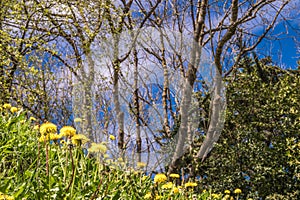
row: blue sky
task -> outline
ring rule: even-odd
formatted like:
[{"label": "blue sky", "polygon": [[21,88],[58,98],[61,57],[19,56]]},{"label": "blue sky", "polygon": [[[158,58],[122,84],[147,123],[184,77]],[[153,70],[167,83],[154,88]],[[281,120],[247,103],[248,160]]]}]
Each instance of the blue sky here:
[{"label": "blue sky", "polygon": [[299,1],[298,5],[294,4],[297,8],[292,12],[289,13],[291,18],[292,19],[286,20],[281,19],[282,21],[276,25],[272,31],[262,42],[257,48],[256,50],[266,55],[267,56],[271,56],[273,60],[277,65],[287,69],[292,68],[294,69],[297,68],[297,63],[296,65],[297,60],[300,60],[300,12],[299,14],[300,6],[300,1],[296,0],[295,2]]}]

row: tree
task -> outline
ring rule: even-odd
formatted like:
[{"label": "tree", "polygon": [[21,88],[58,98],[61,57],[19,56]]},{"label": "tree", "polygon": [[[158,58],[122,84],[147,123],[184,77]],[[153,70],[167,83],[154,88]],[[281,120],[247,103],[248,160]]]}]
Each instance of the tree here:
[{"label": "tree", "polygon": [[[179,23],[178,28],[186,21],[180,20],[188,16],[186,12],[190,12],[189,18],[192,22],[192,29],[182,30],[182,34],[186,31],[193,33],[193,42],[189,63],[187,67],[184,71],[184,77],[183,96],[179,111],[181,116],[181,121],[176,148],[169,170],[169,172],[175,171],[177,163],[184,151],[184,142],[190,133],[188,130],[188,112],[191,102],[192,90],[196,82],[200,64],[202,61],[201,56],[205,48],[209,48],[212,52],[213,62],[216,67],[216,72],[214,76],[214,85],[212,90],[212,94],[210,118],[209,124],[205,139],[196,157],[204,160],[212,148],[214,144],[219,138],[223,125],[225,105],[224,87],[222,85],[222,78],[224,71],[226,60],[232,57],[225,52],[233,52],[237,64],[242,56],[256,47],[267,34],[274,25],[282,9],[287,5],[289,1],[285,1],[273,6],[274,1],[240,2],[234,0],[225,4],[221,7],[217,2],[203,1],[197,1],[197,3],[190,1],[188,6],[189,10],[180,14],[176,12],[171,13],[172,16],[178,19]],[[264,22],[268,24],[266,29],[258,36],[257,41],[250,43],[243,42],[245,35],[249,38],[250,34],[246,29],[245,26],[259,15],[262,10],[267,7],[273,9],[273,16]],[[182,5],[173,3],[173,11],[179,10]],[[164,20],[166,19],[158,16],[158,20]],[[233,41],[241,41],[240,45]]]},{"label": "tree", "polygon": [[[30,80],[39,80],[44,86],[38,91],[34,91],[34,86],[29,90],[33,93],[42,94],[41,104],[47,114],[39,115],[47,120],[52,117],[49,106],[56,105],[48,99],[59,91],[65,94],[66,99],[58,98],[59,103],[58,108],[64,104],[64,115],[68,115],[71,109],[78,110],[67,118],[71,120],[75,117],[83,117],[83,130],[94,141],[101,141],[110,134],[117,135],[119,152],[131,154],[131,146],[136,146],[135,151],[139,154],[144,152],[157,154],[156,147],[162,151],[164,143],[171,147],[172,157],[168,169],[169,173],[179,171],[181,167],[182,156],[195,150],[194,146],[198,146],[197,140],[205,133],[206,137],[196,155],[192,159],[204,161],[220,136],[224,123],[226,100],[223,78],[229,75],[239,68],[242,59],[260,43],[272,29],[289,1],[264,0],[256,1],[242,1],[234,0],[225,2],[204,0],[190,1],[140,1],[124,0],[113,2],[108,0],[88,1],[42,1],[36,0],[25,3],[21,2],[15,14],[20,16],[19,20],[6,19],[2,14],[1,23],[5,22],[4,36],[7,43],[15,47],[15,41],[20,41],[19,48],[13,48],[16,53],[9,57],[10,51],[3,51],[5,66],[11,73],[3,76],[8,89],[13,87],[10,80],[16,69],[21,69],[20,64],[26,68],[30,66],[29,60],[36,62],[41,59],[49,65],[49,71],[44,70],[42,62],[40,77]],[[201,115],[207,115],[204,111],[197,110],[199,100],[206,93],[211,93],[211,98],[208,112],[209,120],[205,119],[206,127],[198,127]],[[62,74],[66,81],[49,81],[46,77],[54,77],[51,70],[55,69],[57,65],[64,66]],[[12,60],[24,47],[24,37],[30,40],[27,49],[33,50],[35,57],[28,53],[23,55],[20,62]],[[263,22],[264,28],[261,32],[254,34],[253,26]],[[21,78],[16,81],[17,86],[29,76],[21,72]],[[23,104],[31,109],[34,105],[22,99]],[[163,75],[161,85],[157,77],[161,71]],[[180,78],[174,80],[176,87],[172,88],[172,76]],[[195,169],[192,165],[189,174],[194,177]],[[135,130],[131,125],[131,120],[135,120]],[[194,91],[202,91],[201,95],[195,95]],[[25,98],[16,95],[11,99]],[[134,76],[129,75],[133,66]],[[100,70],[107,69],[108,75]],[[27,84],[33,84],[29,81],[24,87],[29,88]],[[126,43],[126,34],[130,42]],[[158,71],[149,70],[149,66]],[[50,56],[52,62],[47,62]],[[7,6],[14,8],[11,3]]]},{"label": "tree", "polygon": [[[33,24],[41,22],[40,20],[36,15],[37,11],[37,7],[27,3],[18,1],[2,1],[1,4],[1,54],[1,72],[0,76],[1,82],[1,102],[4,103],[11,101],[15,104],[28,110],[38,118],[42,120],[45,119],[50,120],[50,116],[51,110],[55,109],[49,98],[51,92],[49,89],[49,85],[54,82],[54,76],[50,72],[55,68],[49,69],[45,61],[58,65],[50,56],[45,53],[45,46],[57,38],[47,33],[43,34],[37,30],[31,28]],[[59,82],[58,78],[56,81]]]},{"label": "tree", "polygon": [[283,70],[270,64],[263,64],[262,60],[256,62],[254,58],[245,57],[240,64],[240,68],[236,72],[226,79],[227,85],[227,104],[226,121],[224,129],[219,142],[211,153],[208,159],[202,164],[197,163],[196,174],[202,177],[201,181],[204,187],[211,187],[221,192],[226,189],[233,190],[240,187],[243,192],[243,198],[256,198],[260,197],[264,198],[279,198],[280,194],[284,199],[293,199],[300,196],[296,189],[299,185],[298,169],[300,164],[296,161],[299,157],[294,150],[295,146],[299,140],[299,135],[297,131],[300,125],[298,108],[300,96],[296,89],[299,87],[299,70]]}]

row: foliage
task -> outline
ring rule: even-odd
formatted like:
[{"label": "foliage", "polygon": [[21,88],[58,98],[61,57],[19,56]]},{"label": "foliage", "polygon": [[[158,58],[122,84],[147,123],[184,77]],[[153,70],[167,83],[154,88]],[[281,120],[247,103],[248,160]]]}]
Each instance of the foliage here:
[{"label": "foliage", "polygon": [[[140,162],[135,170],[126,166],[120,159],[113,161],[101,150],[98,154],[84,153],[84,148],[80,145],[75,146],[68,138],[59,140],[45,141],[39,142],[40,133],[37,128],[33,123],[35,119],[32,117],[28,119],[22,109],[17,112],[11,112],[6,103],[5,107],[1,106],[0,125],[0,198],[9,199],[145,199],[203,199],[221,199],[226,196],[229,200],[228,192],[217,194],[201,189],[198,181],[194,182],[181,182],[178,174],[173,174],[168,176],[161,174],[157,174],[153,181],[150,176],[145,174],[142,170],[145,165]],[[40,130],[41,134],[53,134],[57,127],[50,123],[46,123],[42,125]],[[231,195],[238,198],[239,193]]]},{"label": "foliage", "polygon": [[[1,170],[0,191],[6,194],[12,194],[17,199],[25,198],[32,199],[85,199],[93,197],[107,197],[107,199],[119,199],[118,197],[132,196],[133,198],[140,199],[144,192],[149,186],[149,184],[142,184],[141,179],[141,173],[133,174],[127,174],[117,169],[108,168],[97,159],[87,157],[83,152],[81,147],[76,147],[71,145],[65,145],[53,142],[49,143],[38,143],[38,131],[33,129],[32,123],[26,119],[24,113],[20,112],[13,114],[8,109],[3,109],[1,117],[1,133],[0,137],[1,149],[0,160]],[[133,185],[135,186],[134,190],[128,190]]]},{"label": "foliage", "polygon": [[277,67],[255,62],[248,58],[241,64],[242,68],[238,69],[236,73],[226,79],[227,83],[227,110],[225,127],[218,143],[211,153],[208,159],[201,163],[197,162],[193,164],[196,166],[197,174],[202,177],[202,185],[211,186],[217,191],[221,191],[227,188],[232,188],[240,187],[243,192],[243,197],[263,198],[277,194],[286,199],[299,197],[299,193],[297,189],[300,185],[299,172],[299,146],[300,114],[299,110],[300,104],[300,95],[299,91],[300,83],[300,75],[299,70],[284,70]]},{"label": "foliage", "polygon": [[[250,59],[243,58],[248,52],[254,50],[267,34],[271,32],[278,19],[289,19],[289,12],[282,12],[291,1],[229,1],[224,4],[213,1],[181,1],[170,3],[161,0],[111,1],[60,1],[56,0],[42,1],[5,1],[0,1],[0,104],[9,103],[20,105],[27,113],[20,111],[16,108],[1,107],[0,143],[1,147],[0,190],[4,195],[11,194],[18,198],[56,198],[60,199],[93,198],[142,198],[147,195],[154,198],[164,186],[153,185],[150,179],[144,183],[141,179],[142,174],[124,174],[118,167],[112,168],[103,163],[107,158],[88,155],[82,144],[90,140],[98,142],[109,138],[119,146],[115,153],[135,154],[137,161],[142,161],[141,154],[145,152],[149,156],[159,152],[163,143],[174,144],[176,152],[168,168],[170,172],[188,167],[190,177],[201,177],[201,189],[214,189],[220,193],[224,190],[241,187],[243,193],[238,196],[265,197],[270,195],[288,197],[296,196],[295,189],[299,184],[299,137],[295,130],[299,129],[299,96],[297,92],[299,85],[299,73],[284,71],[272,66],[261,66]],[[210,138],[221,133],[215,130],[218,120],[209,120],[210,116],[221,116],[222,109],[216,109],[222,103],[217,103],[218,97],[223,95],[221,87],[222,78],[238,65],[242,66],[232,78],[227,79],[229,100],[226,127],[219,143],[205,163],[193,162],[195,155],[203,141],[205,132]],[[33,125],[42,121],[53,121],[59,126],[75,124],[83,135],[72,136],[66,133],[63,140],[55,133],[39,135]],[[177,164],[187,140],[188,145],[193,143],[192,133],[196,133],[196,138],[201,141],[187,148],[193,153],[184,157],[185,163]],[[91,145],[89,152],[102,155],[106,150],[105,143]],[[194,101],[191,91],[198,91],[203,89],[203,93],[214,90],[211,106],[208,94],[195,94],[199,102]],[[138,38],[141,33],[149,28],[155,37],[142,35],[142,40]],[[220,72],[218,79],[205,76],[216,71]],[[190,122],[202,118],[199,129]],[[136,46],[127,44],[128,37],[141,45]],[[194,189],[201,197],[213,194]],[[192,193],[187,193],[177,198],[192,198]],[[258,27],[266,27],[258,34],[253,34]],[[203,104],[200,112],[194,103]],[[218,84],[209,84],[211,79],[218,80]],[[187,46],[179,41],[191,42],[191,47]],[[207,90],[202,88],[213,85],[220,85]],[[33,114],[39,122],[28,119]],[[213,58],[202,51],[208,49]],[[180,138],[173,143],[169,142],[174,137]],[[206,152],[213,147],[208,143]],[[195,109],[197,114],[189,114]],[[271,11],[265,15],[265,10]]]}]

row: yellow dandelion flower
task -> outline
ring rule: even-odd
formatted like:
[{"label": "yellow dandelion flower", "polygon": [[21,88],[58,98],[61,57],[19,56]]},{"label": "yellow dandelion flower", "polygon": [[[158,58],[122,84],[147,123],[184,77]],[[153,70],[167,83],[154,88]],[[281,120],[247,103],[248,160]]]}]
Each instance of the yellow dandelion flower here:
[{"label": "yellow dandelion flower", "polygon": [[212,195],[211,195],[213,199],[219,199],[220,197],[220,195],[218,194],[213,193]]},{"label": "yellow dandelion flower", "polygon": [[230,199],[230,195],[228,194],[227,194],[221,199],[224,200],[229,200]]},{"label": "yellow dandelion flower", "polygon": [[226,194],[230,194],[230,191],[229,190],[225,190],[224,193]]},{"label": "yellow dandelion flower", "polygon": [[107,152],[107,147],[103,144],[99,144],[98,147],[99,151],[104,154],[105,153]]},{"label": "yellow dandelion flower", "polygon": [[107,159],[104,161],[108,164],[112,164],[113,160],[112,162],[112,159]]},{"label": "yellow dandelion flower", "polygon": [[62,137],[73,137],[76,133],[76,131],[73,127],[69,126],[65,126],[60,129],[60,133]]},{"label": "yellow dandelion flower", "polygon": [[33,130],[39,130],[39,125],[35,125],[33,128]]},{"label": "yellow dandelion flower", "polygon": [[11,107],[10,110],[13,114],[14,113],[18,111],[18,108],[16,107]]},{"label": "yellow dandelion flower", "polygon": [[187,184],[186,182],[184,186],[187,187],[196,187],[197,185],[197,183],[193,182],[187,182]]},{"label": "yellow dandelion flower", "polygon": [[142,162],[137,162],[137,167],[140,168],[146,167],[146,163]]},{"label": "yellow dandelion flower", "polygon": [[105,154],[107,150],[107,148],[104,144],[100,144],[92,143],[91,147],[87,150],[91,153],[97,153],[99,152]]},{"label": "yellow dandelion flower", "polygon": [[178,174],[170,174],[169,176],[172,178],[180,178],[180,175]]},{"label": "yellow dandelion flower", "polygon": [[32,117],[30,117],[29,120],[32,121],[36,121],[36,118]]},{"label": "yellow dandelion flower", "polygon": [[72,143],[77,146],[80,146],[88,142],[89,141],[91,140],[84,135],[82,134],[77,134],[73,136],[72,139]]},{"label": "yellow dandelion flower", "polygon": [[111,157],[107,154],[106,154],[103,156],[105,159]]},{"label": "yellow dandelion flower", "polygon": [[152,197],[151,193],[150,192],[148,193],[144,196],[144,199],[151,199]]},{"label": "yellow dandelion flower", "polygon": [[162,189],[172,189],[173,187],[173,183],[171,182],[169,182],[167,183],[163,185],[162,184]]},{"label": "yellow dandelion flower", "polygon": [[50,137],[47,135],[43,135],[39,137],[38,140],[40,142],[45,142],[49,141]]},{"label": "yellow dandelion flower", "polygon": [[16,199],[12,196],[7,195],[2,193],[1,191],[0,193],[0,200],[12,200]]},{"label": "yellow dandelion flower", "polygon": [[[133,174],[135,175],[139,175],[143,172],[137,171],[133,171]],[[131,173],[132,175],[132,172]]]},{"label": "yellow dandelion flower", "polygon": [[109,137],[111,140],[115,140],[116,139],[114,135],[109,135]]},{"label": "yellow dandelion flower", "polygon": [[235,192],[233,193],[238,194],[242,193],[241,189],[238,188],[233,191]]},{"label": "yellow dandelion flower", "polygon": [[66,141],[64,140],[60,140],[60,143],[64,145],[66,144]]},{"label": "yellow dandelion flower", "polygon": [[173,193],[175,194],[179,193],[179,188],[175,187],[173,189]]},{"label": "yellow dandelion flower", "polygon": [[74,121],[74,122],[78,123],[76,122],[82,122],[82,119],[80,118],[75,118]]},{"label": "yellow dandelion flower", "polygon": [[166,181],[167,179],[166,175],[164,174],[156,174],[154,178],[154,182],[157,183],[161,183]]},{"label": "yellow dandelion flower", "polygon": [[45,123],[40,126],[40,132],[42,135],[46,135],[52,133],[56,133],[57,131],[57,126],[55,124],[48,122]]},{"label": "yellow dandelion flower", "polygon": [[162,196],[158,195],[154,198],[157,200],[161,199],[162,198],[164,197]]},{"label": "yellow dandelion flower", "polygon": [[50,140],[52,140],[56,141],[62,138],[61,137],[59,134],[55,133],[50,133]]},{"label": "yellow dandelion flower", "polygon": [[11,109],[12,106],[10,106],[12,105],[7,103],[3,105],[3,108],[7,109]]},{"label": "yellow dandelion flower", "polygon": [[144,181],[148,179],[149,177],[144,175],[141,180]]}]

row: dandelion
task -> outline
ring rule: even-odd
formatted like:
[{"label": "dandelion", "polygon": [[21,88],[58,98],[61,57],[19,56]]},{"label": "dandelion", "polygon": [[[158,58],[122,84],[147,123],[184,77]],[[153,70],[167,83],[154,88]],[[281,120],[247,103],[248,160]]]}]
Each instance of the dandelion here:
[{"label": "dandelion", "polygon": [[152,197],[151,193],[149,191],[144,197],[144,199],[151,199]]},{"label": "dandelion", "polygon": [[74,122],[78,123],[76,122],[82,122],[82,119],[80,118],[75,118],[74,121]]},{"label": "dandelion", "polygon": [[158,200],[164,197],[161,197],[163,196],[158,195],[154,198],[157,200]]},{"label": "dandelion", "polygon": [[0,200],[3,200],[1,199],[6,200],[13,200],[16,199],[12,196],[7,195],[2,193],[1,191],[0,194]]},{"label": "dandelion", "polygon": [[179,193],[179,188],[175,187],[173,189],[173,193],[175,194]]},{"label": "dandelion", "polygon": [[33,130],[39,130],[39,125],[35,125],[33,128]]},{"label": "dandelion", "polygon": [[99,144],[97,145],[100,152],[104,154],[105,153],[107,152],[107,147],[103,144]]},{"label": "dandelion", "polygon": [[76,131],[73,127],[69,126],[65,126],[60,129],[60,133],[61,137],[73,137],[76,133]]},{"label": "dandelion", "polygon": [[91,147],[87,150],[91,153],[97,153],[99,152],[105,154],[107,150],[107,148],[104,144],[100,144],[92,143]]},{"label": "dandelion", "polygon": [[113,163],[112,159],[108,159],[104,161],[108,164],[112,164]]},{"label": "dandelion", "polygon": [[109,135],[109,137],[111,140],[115,140],[116,139],[114,135]]},{"label": "dandelion", "polygon": [[211,195],[213,199],[219,199],[220,197],[220,195],[218,194],[213,193],[212,195]]},{"label": "dandelion", "polygon": [[173,187],[173,183],[171,182],[169,182],[167,183],[163,185],[162,184],[162,189],[172,189]]},{"label": "dandelion", "polygon": [[[139,175],[143,172],[137,171],[133,171],[133,174],[135,175]],[[131,171],[131,173],[132,173],[132,172]]]},{"label": "dandelion", "polygon": [[228,194],[227,194],[221,199],[224,200],[229,200],[230,199],[230,195]]},{"label": "dandelion", "polygon": [[57,126],[55,124],[48,122],[45,123],[40,126],[40,132],[42,135],[46,135],[52,133],[56,133],[57,131]]},{"label": "dandelion", "polygon": [[77,146],[80,146],[88,142],[89,141],[91,140],[84,135],[82,134],[77,134],[73,136],[72,139],[72,143]]},{"label": "dandelion", "polygon": [[142,168],[146,166],[146,163],[142,162],[137,162],[137,166],[138,168]]},{"label": "dandelion", "polygon": [[36,118],[32,117],[30,117],[29,120],[32,121],[36,121]]},{"label": "dandelion", "polygon": [[51,134],[41,135],[38,140],[40,142],[46,142],[51,140],[56,141],[62,138],[61,137],[59,134],[53,133],[49,133]]},{"label": "dandelion", "polygon": [[233,193],[238,194],[242,193],[241,189],[238,188],[233,191],[235,192]]},{"label": "dandelion", "polygon": [[103,156],[105,159],[111,157],[107,154],[106,154]]},{"label": "dandelion", "polygon": [[226,194],[230,194],[230,191],[229,190],[225,190],[224,193]]},{"label": "dandelion", "polygon": [[50,133],[50,140],[56,141],[62,138],[61,137],[59,134],[55,133]]},{"label": "dandelion", "polygon": [[170,174],[169,176],[172,178],[180,178],[180,175],[178,174]]},{"label": "dandelion", "polygon": [[178,186],[178,188],[179,192],[183,192],[183,186]]},{"label": "dandelion", "polygon": [[196,187],[197,185],[197,183],[193,182],[188,182],[187,184],[186,182],[184,186],[187,188],[188,187]]},{"label": "dandelion", "polygon": [[164,174],[156,174],[154,178],[154,182],[157,183],[161,183],[166,181],[167,179],[166,175]]},{"label": "dandelion", "polygon": [[49,135],[41,135],[38,139],[39,142],[45,142],[49,141],[50,138]]},{"label": "dandelion", "polygon": [[[30,72],[35,73],[35,67],[31,67],[30,70]],[[26,46],[28,45],[27,43]]]},{"label": "dandelion", "polygon": [[10,109],[11,113],[14,113],[18,111],[18,108],[16,107],[11,107]]},{"label": "dandelion", "polygon": [[66,144],[66,141],[64,140],[60,140],[60,143],[64,145]]},{"label": "dandelion", "polygon": [[7,109],[11,109],[12,106],[10,106],[12,105],[7,103],[3,105],[3,108]]},{"label": "dandelion", "polygon": [[141,180],[144,181],[148,179],[148,178],[149,177],[144,175]]}]

